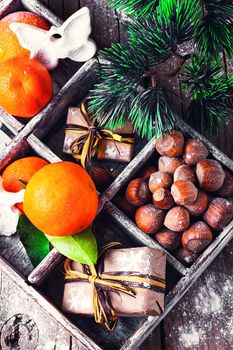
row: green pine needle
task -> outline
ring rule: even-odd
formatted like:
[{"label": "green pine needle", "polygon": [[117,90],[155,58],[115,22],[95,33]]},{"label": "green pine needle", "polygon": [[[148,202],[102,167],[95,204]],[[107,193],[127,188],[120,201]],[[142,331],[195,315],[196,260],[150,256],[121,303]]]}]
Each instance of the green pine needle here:
[{"label": "green pine needle", "polygon": [[159,0],[108,0],[108,2],[109,6],[117,10],[118,11],[123,11],[129,15],[130,15],[136,18],[146,16],[155,11],[159,3]]},{"label": "green pine needle", "polygon": [[147,59],[141,55],[138,55],[136,51],[132,48],[130,48],[123,44],[113,44],[111,48],[103,50],[100,54],[102,59],[107,59],[110,63],[102,63],[99,72],[99,81],[93,88],[90,93],[90,97],[89,112],[95,113],[96,118],[102,119],[100,124],[113,128],[117,126],[123,125],[128,117],[130,110],[130,105],[136,91],[141,81],[145,69],[147,65]]},{"label": "green pine needle", "polygon": [[205,58],[191,55],[191,63],[184,65],[181,72],[182,82],[182,87],[191,94],[192,101],[188,110],[186,118],[190,125],[198,129],[202,132],[206,132],[211,135],[216,134],[223,124],[226,121],[232,116],[233,109],[226,104],[226,99],[230,96],[229,92],[233,85],[233,77],[228,77],[224,72],[221,60],[214,60],[209,57]]},{"label": "green pine needle", "polygon": [[187,0],[162,0],[158,8],[157,15],[157,20],[158,26],[164,29],[168,28],[173,37],[173,40],[178,44],[191,39],[197,31],[200,26],[200,19],[202,15],[202,9],[199,1]]},{"label": "green pine needle", "polygon": [[233,59],[233,47],[232,43],[233,33],[233,4],[225,0],[205,0],[205,4],[206,14],[203,19],[200,29],[197,33],[196,37],[196,41],[199,49],[202,55],[210,54],[214,57],[219,57],[221,50],[225,52]]},{"label": "green pine needle", "polygon": [[157,138],[167,131],[171,131],[175,126],[175,122],[176,118],[175,114],[171,108],[169,104],[165,90],[161,87],[151,87],[141,92],[136,96],[132,102],[132,107],[129,115],[129,119],[133,122],[135,131],[141,136],[150,139],[154,136]]},{"label": "green pine needle", "polygon": [[200,4],[197,0],[194,4],[192,0],[162,0],[156,11],[146,18],[135,21],[129,21],[125,23],[126,28],[129,36],[129,44],[137,49],[139,54],[142,54],[148,57],[149,61],[154,65],[166,61],[171,56],[173,52],[177,50],[177,45],[192,38],[200,26],[201,10]]},{"label": "green pine needle", "polygon": [[163,28],[159,28],[157,24],[157,14],[152,14],[147,18],[141,19],[137,21],[132,21],[124,23],[129,36],[129,45],[136,48],[138,55],[143,55],[147,57],[151,66],[165,61],[171,56],[171,52],[176,50],[177,48],[176,44],[173,40],[170,31]]}]

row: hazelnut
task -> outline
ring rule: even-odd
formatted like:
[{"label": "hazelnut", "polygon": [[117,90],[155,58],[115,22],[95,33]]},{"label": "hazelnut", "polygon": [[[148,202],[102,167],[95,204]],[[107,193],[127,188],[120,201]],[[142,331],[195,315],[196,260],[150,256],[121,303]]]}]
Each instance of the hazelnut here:
[{"label": "hazelnut", "polygon": [[232,202],[228,200],[223,198],[218,197],[213,199],[212,199],[206,212],[203,217],[205,221],[208,225],[214,229],[219,230],[223,229],[230,221],[233,217],[233,204]]},{"label": "hazelnut", "polygon": [[165,172],[171,175],[173,175],[175,171],[179,166],[183,164],[183,162],[181,159],[177,158],[172,158],[165,156],[163,156],[159,158],[158,167],[160,171]]},{"label": "hazelnut", "polygon": [[196,199],[197,198],[198,190],[194,185],[192,182],[184,180],[178,180],[174,182],[171,188],[171,193],[173,197],[175,202],[179,205],[184,205],[193,203]]},{"label": "hazelnut", "polygon": [[192,203],[190,204],[184,205],[186,209],[190,212],[190,214],[194,216],[198,216],[204,213],[206,210],[208,206],[208,197],[206,193],[200,190],[199,189],[196,200]]},{"label": "hazelnut", "polygon": [[218,191],[218,195],[222,197],[228,197],[233,196],[233,176],[231,172],[227,170],[224,170],[225,176],[224,181],[222,186]]},{"label": "hazelnut", "polygon": [[185,208],[178,206],[169,210],[165,218],[164,225],[169,229],[176,232],[181,232],[185,230],[189,227],[190,221],[189,213]]},{"label": "hazelnut", "polygon": [[164,211],[157,208],[152,204],[148,204],[137,209],[136,213],[135,214],[135,220],[137,225],[144,233],[149,234],[153,234],[157,232],[163,225],[164,217],[165,217],[165,213]]},{"label": "hazelnut", "polygon": [[169,209],[174,205],[174,201],[170,191],[167,189],[162,188],[158,188],[153,194],[153,195],[152,199],[155,206],[160,209]]},{"label": "hazelnut", "polygon": [[182,245],[184,249],[187,249],[195,253],[199,253],[203,251],[211,242],[213,238],[213,235],[210,229],[204,222],[200,221],[196,222],[191,227],[184,232],[182,236]]},{"label": "hazelnut", "polygon": [[156,142],[156,149],[159,154],[162,155],[170,157],[178,157],[182,152],[184,144],[184,139],[183,135],[180,131],[176,130],[172,130],[174,131],[168,132],[164,135],[158,138]]},{"label": "hazelnut", "polygon": [[186,164],[189,165],[193,165],[197,164],[200,161],[207,158],[209,153],[207,148],[206,147],[200,140],[194,139],[189,139],[186,143],[184,147],[183,158]]},{"label": "hazelnut", "polygon": [[181,180],[185,180],[190,181],[194,183],[196,183],[196,175],[194,169],[189,166],[185,164],[183,165],[181,165],[175,170],[174,175],[174,181]]},{"label": "hazelnut", "polygon": [[225,175],[225,174],[222,167],[220,163],[214,160],[208,159],[207,159],[200,161],[197,165],[196,170],[196,174],[201,188],[209,192],[213,192],[219,190],[222,186],[224,181]]},{"label": "hazelnut", "polygon": [[175,232],[165,228],[155,234],[155,238],[158,243],[162,246],[169,251],[173,251],[177,249],[180,244],[181,240],[181,235],[179,232]]},{"label": "hazelnut", "polygon": [[119,195],[114,198],[114,204],[124,213],[129,217],[132,218],[134,218],[136,210],[136,207],[129,203],[123,195]]},{"label": "hazelnut", "polygon": [[172,177],[168,174],[164,172],[160,171],[154,172],[156,173],[151,174],[149,181],[149,188],[152,193],[156,191],[157,189],[162,187],[165,188],[170,188],[172,184]]},{"label": "hazelnut", "polygon": [[186,249],[182,248],[180,248],[176,253],[176,258],[182,263],[186,266],[188,267],[190,266],[196,261],[199,256],[199,254],[194,253]]},{"label": "hazelnut", "polygon": [[156,172],[157,172],[158,169],[157,168],[152,166],[148,166],[148,167],[140,171],[141,172],[137,175],[141,178],[146,181],[149,181],[150,175]]},{"label": "hazelnut", "polygon": [[135,179],[130,182],[126,190],[126,198],[129,203],[137,207],[147,203],[150,199],[151,197],[149,189],[147,183],[143,179],[137,178],[139,179]]}]

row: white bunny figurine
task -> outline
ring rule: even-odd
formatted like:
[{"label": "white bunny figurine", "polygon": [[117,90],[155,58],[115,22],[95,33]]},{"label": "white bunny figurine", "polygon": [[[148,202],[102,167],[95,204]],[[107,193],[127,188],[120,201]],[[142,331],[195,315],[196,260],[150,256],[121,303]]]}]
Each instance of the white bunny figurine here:
[{"label": "white bunny figurine", "polygon": [[14,23],[10,24],[10,29],[16,34],[21,46],[30,51],[30,58],[34,58],[41,62],[49,70],[54,69],[58,64],[59,58],[69,58],[75,61],[82,62],[87,61],[95,55],[96,51],[96,44],[88,37],[91,33],[91,27],[90,12],[87,7],[84,7],[75,13],[70,17],[59,27],[52,26],[49,31],[44,30],[31,25],[20,23]]}]

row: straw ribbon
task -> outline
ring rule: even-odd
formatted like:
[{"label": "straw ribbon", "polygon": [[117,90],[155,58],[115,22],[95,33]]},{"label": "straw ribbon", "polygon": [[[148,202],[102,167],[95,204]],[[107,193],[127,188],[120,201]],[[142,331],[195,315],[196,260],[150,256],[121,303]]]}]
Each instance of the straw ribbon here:
[{"label": "straw ribbon", "polygon": [[87,164],[91,159],[96,150],[101,139],[112,140],[116,142],[120,142],[132,144],[134,143],[134,139],[132,134],[122,136],[111,131],[107,129],[98,129],[96,125],[91,125],[88,118],[88,114],[86,109],[84,103],[82,103],[80,109],[81,112],[86,121],[87,126],[73,125],[68,125],[66,129],[66,134],[70,133],[77,134],[77,139],[72,142],[70,149],[72,153],[74,158],[80,161],[82,166],[85,168]]},{"label": "straw ribbon", "polygon": [[93,305],[95,321],[98,323],[104,324],[109,331],[113,331],[115,329],[117,322],[117,318],[110,302],[109,292],[124,293],[132,297],[136,297],[136,293],[135,289],[148,289],[164,293],[166,288],[164,277],[157,275],[142,274],[137,272],[128,272],[122,271],[102,273],[103,261],[103,255],[108,250],[120,244],[115,242],[105,246],[101,252],[96,266],[94,265],[84,265],[84,272],[77,271],[71,269],[71,259],[66,259],[64,266],[66,271],[65,280],[66,283],[71,282],[78,282],[76,281],[88,282],[93,285]]}]

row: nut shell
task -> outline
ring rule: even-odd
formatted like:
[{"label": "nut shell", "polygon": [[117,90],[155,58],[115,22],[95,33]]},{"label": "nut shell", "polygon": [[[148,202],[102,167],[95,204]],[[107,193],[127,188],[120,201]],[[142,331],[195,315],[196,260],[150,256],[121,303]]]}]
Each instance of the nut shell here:
[{"label": "nut shell", "polygon": [[181,235],[179,232],[175,232],[165,228],[155,234],[155,237],[156,241],[166,249],[169,251],[173,251],[177,249],[180,244],[181,240]]},{"label": "nut shell", "polygon": [[211,192],[213,192],[219,190],[222,186],[224,181],[225,175],[225,174],[222,167],[220,163],[214,160],[208,159],[207,159],[200,161],[197,165],[196,169],[196,173],[200,187],[206,191]]},{"label": "nut shell", "polygon": [[195,172],[193,168],[192,169],[189,165],[183,164],[185,165],[181,165],[175,170],[173,180],[174,178],[174,182],[178,180],[185,180],[190,181],[194,183],[196,183],[197,180]]},{"label": "nut shell", "polygon": [[179,232],[181,232],[185,230],[189,227],[190,223],[190,218],[189,213],[185,208],[178,206],[169,210],[165,217],[164,226],[165,226],[172,231]]},{"label": "nut shell", "polygon": [[180,248],[176,253],[176,258],[184,265],[188,267],[192,265],[195,262],[199,256],[199,254],[194,253],[186,249],[182,248]]},{"label": "nut shell", "polygon": [[152,204],[148,204],[137,209],[136,213],[135,214],[135,221],[137,225],[144,233],[149,234],[154,234],[159,230],[160,230],[163,225],[164,217],[165,217],[165,213],[164,211],[157,208],[153,205]]},{"label": "nut shell", "polygon": [[173,175],[175,171],[179,166],[183,164],[183,162],[181,159],[177,158],[172,158],[165,156],[163,156],[159,158],[158,166],[159,170],[167,173],[171,175]]},{"label": "nut shell", "polygon": [[207,209],[209,200],[208,197],[208,195],[203,191],[199,190],[197,196],[196,200],[191,204],[189,204],[185,205],[185,208],[189,211],[191,215],[195,216],[199,216],[204,213]]},{"label": "nut shell", "polygon": [[161,209],[170,209],[174,204],[174,200],[171,194],[170,190],[162,188],[158,188],[153,194],[152,200],[154,205],[158,208]]},{"label": "nut shell", "polygon": [[184,139],[183,135],[180,131],[176,130],[172,130],[174,131],[168,132],[163,136],[159,137],[156,142],[156,149],[159,154],[162,155],[170,157],[177,157],[182,154],[184,143]]},{"label": "nut shell", "polygon": [[216,197],[211,201],[207,210],[203,217],[205,222],[211,227],[214,229],[219,230],[223,229],[231,220],[233,217],[233,203],[230,201],[226,199],[218,197]]},{"label": "nut shell", "polygon": [[152,193],[156,191],[157,189],[162,187],[165,188],[170,188],[172,184],[172,177],[168,174],[164,172],[160,171],[154,172],[156,173],[151,174],[149,181],[149,188]]},{"label": "nut shell", "polygon": [[213,235],[210,229],[204,222],[200,221],[196,222],[191,227],[183,233],[182,238],[182,245],[184,249],[187,249],[195,253],[199,253],[203,251],[211,242],[213,238]]},{"label": "nut shell", "polygon": [[196,188],[192,182],[184,180],[178,180],[174,182],[171,188],[171,193],[173,197],[175,202],[179,205],[184,205],[193,203],[196,200],[198,192],[197,188]]},{"label": "nut shell", "polygon": [[147,184],[143,179],[139,178],[131,181],[127,187],[125,195],[128,202],[133,205],[137,207],[138,207],[145,204],[150,200],[151,196],[150,191]]},{"label": "nut shell", "polygon": [[209,153],[207,148],[206,147],[200,140],[194,139],[189,139],[186,143],[184,147],[183,158],[184,160],[187,165],[195,165],[200,161],[207,158]]},{"label": "nut shell", "polygon": [[222,186],[218,191],[218,195],[221,197],[228,197],[233,196],[233,176],[231,172],[227,170],[224,170],[225,176],[224,181]]}]

